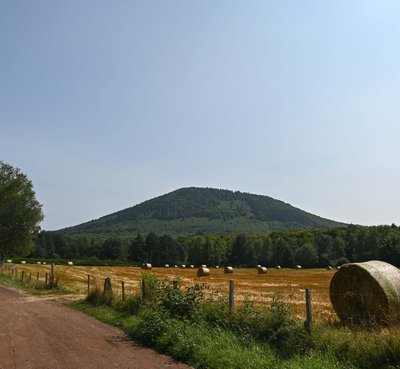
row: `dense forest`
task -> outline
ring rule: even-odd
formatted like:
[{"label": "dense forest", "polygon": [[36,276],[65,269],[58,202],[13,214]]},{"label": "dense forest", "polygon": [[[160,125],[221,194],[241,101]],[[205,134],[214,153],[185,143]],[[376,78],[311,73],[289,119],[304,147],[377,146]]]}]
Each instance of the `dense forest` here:
[{"label": "dense forest", "polygon": [[315,228],[333,228],[346,225],[345,224],[322,218],[294,207],[282,201],[265,196],[219,189],[190,187],[192,188],[183,188],[144,202],[140,204],[83,224],[60,230],[62,234],[96,237],[129,236],[133,233],[139,233],[146,234],[151,232],[173,236],[203,233],[260,232],[279,230]]},{"label": "dense forest", "polygon": [[44,258],[95,259],[127,260],[133,263],[150,262],[154,265],[175,264],[194,264],[248,266],[259,264],[271,267],[275,266],[290,267],[299,264],[305,267],[325,267],[329,265],[339,265],[349,261],[362,261],[378,259],[400,266],[400,228],[393,224],[392,226],[379,226],[367,227],[351,225],[347,227],[324,230],[295,230],[258,233],[245,233],[220,235],[214,234],[171,237],[170,235],[157,235],[151,232],[145,235],[137,234],[130,237],[111,237],[102,239],[84,236],[75,236],[43,231],[35,238],[36,249],[31,256]]}]

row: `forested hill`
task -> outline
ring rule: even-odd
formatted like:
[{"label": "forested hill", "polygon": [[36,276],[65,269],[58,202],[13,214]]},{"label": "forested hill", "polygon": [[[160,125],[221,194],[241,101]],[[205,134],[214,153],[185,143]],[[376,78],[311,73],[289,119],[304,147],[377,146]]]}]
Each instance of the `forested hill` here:
[{"label": "forested hill", "polygon": [[135,233],[145,234],[151,232],[167,235],[186,235],[198,233],[209,233],[242,232],[315,228],[330,228],[342,226],[345,224],[319,217],[301,210],[281,201],[265,196],[217,189],[192,187],[190,188],[182,188],[162,196],[144,202],[140,204],[83,224],[60,230],[61,233],[69,234],[99,236],[116,236],[131,235]]}]

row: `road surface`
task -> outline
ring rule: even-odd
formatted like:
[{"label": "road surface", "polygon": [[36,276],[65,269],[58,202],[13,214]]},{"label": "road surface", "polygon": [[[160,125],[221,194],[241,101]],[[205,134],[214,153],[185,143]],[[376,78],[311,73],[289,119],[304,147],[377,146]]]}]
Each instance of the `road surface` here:
[{"label": "road surface", "polygon": [[167,356],[159,354],[150,349],[144,348],[129,339],[127,335],[119,329],[102,323],[83,313],[74,310],[54,301],[47,301],[7,287],[0,286],[0,369],[140,369],[191,369],[187,365],[175,362]]}]

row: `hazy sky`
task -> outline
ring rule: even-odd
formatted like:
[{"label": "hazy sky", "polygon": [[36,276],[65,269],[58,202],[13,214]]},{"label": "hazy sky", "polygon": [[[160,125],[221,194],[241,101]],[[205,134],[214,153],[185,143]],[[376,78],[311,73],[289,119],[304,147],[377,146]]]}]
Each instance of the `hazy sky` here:
[{"label": "hazy sky", "polygon": [[2,0],[0,7],[0,159],[18,167],[30,177],[45,213],[44,229],[56,229],[88,221],[182,187],[191,186],[214,187],[268,195],[315,214],[335,220],[360,224],[400,223],[400,1],[291,1],[173,0],[147,1],[45,1]]}]

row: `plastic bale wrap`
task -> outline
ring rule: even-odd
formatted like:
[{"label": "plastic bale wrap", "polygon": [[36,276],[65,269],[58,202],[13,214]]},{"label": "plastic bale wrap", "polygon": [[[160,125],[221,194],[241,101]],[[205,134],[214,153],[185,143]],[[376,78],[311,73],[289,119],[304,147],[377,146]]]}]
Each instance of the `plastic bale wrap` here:
[{"label": "plastic bale wrap", "polygon": [[400,271],[392,265],[385,262],[375,260],[361,263],[351,263],[343,265],[334,275],[330,284],[330,297],[334,310],[342,322],[349,324],[362,324],[366,323],[383,324],[398,323],[400,315]]}]

